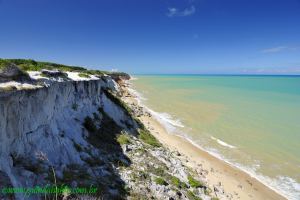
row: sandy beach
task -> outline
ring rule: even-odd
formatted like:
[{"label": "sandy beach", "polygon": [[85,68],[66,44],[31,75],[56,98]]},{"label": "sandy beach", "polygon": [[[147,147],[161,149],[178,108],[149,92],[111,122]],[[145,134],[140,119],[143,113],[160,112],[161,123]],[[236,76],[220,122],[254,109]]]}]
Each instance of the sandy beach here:
[{"label": "sandy beach", "polygon": [[167,131],[160,123],[139,104],[136,96],[128,91],[129,84],[123,84],[123,95],[122,99],[130,105],[137,107],[141,110],[142,109],[145,114],[141,114],[139,118],[147,127],[151,132],[164,146],[177,153],[177,157],[181,159],[186,165],[195,169],[200,173],[205,174],[206,180],[210,187],[214,188],[214,185],[222,185],[226,194],[228,194],[228,199],[246,199],[265,200],[270,199],[274,200],[285,199],[284,197],[249,175],[243,171],[217,158],[203,150],[202,150],[194,145],[185,138],[170,134]]}]

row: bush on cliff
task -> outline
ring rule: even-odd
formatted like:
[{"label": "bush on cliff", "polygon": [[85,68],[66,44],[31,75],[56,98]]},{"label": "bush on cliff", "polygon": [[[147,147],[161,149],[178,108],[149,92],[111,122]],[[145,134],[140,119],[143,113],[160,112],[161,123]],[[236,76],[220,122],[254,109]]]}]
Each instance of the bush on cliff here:
[{"label": "bush on cliff", "polygon": [[93,132],[97,131],[97,128],[95,124],[94,123],[93,119],[89,117],[86,117],[83,124],[84,126],[88,131]]},{"label": "bush on cliff", "polygon": [[159,185],[165,185],[165,186],[169,185],[163,178],[159,177],[158,177],[154,179],[155,183]]},{"label": "bush on cliff", "polygon": [[204,184],[201,182],[195,179],[190,175],[188,177],[188,181],[190,186],[195,188],[204,187]]},{"label": "bush on cliff", "polygon": [[130,144],[131,142],[129,136],[123,133],[123,134],[118,135],[117,137],[117,141],[122,145],[126,144]]},{"label": "bush on cliff", "polygon": [[162,146],[160,142],[147,130],[144,130],[140,129],[139,132],[139,138],[144,142],[152,146],[156,147],[160,147]]},{"label": "bush on cliff", "polygon": [[84,73],[79,73],[78,76],[84,78],[90,78],[90,76],[88,74]]}]

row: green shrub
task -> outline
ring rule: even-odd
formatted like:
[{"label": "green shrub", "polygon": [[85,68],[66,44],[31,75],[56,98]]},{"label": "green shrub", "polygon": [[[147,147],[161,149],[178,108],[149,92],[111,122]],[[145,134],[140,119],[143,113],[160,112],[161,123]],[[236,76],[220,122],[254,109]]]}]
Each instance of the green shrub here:
[{"label": "green shrub", "polygon": [[204,187],[204,184],[201,182],[195,179],[190,175],[188,177],[188,181],[190,186],[195,188]]},{"label": "green shrub", "polygon": [[130,144],[131,142],[129,136],[125,134],[121,134],[117,136],[117,141],[122,145],[126,144]]},{"label": "green shrub", "polygon": [[95,132],[97,129],[96,125],[94,123],[93,119],[89,117],[86,117],[83,124],[86,129],[91,132]]},{"label": "green shrub", "polygon": [[188,199],[191,200],[202,200],[202,198],[196,196],[192,191],[188,191],[187,194]]},{"label": "green shrub", "polygon": [[178,188],[187,188],[187,185],[183,182],[180,181],[180,179],[174,176],[172,176],[171,179],[171,184],[177,187]]},{"label": "green shrub", "polygon": [[204,193],[207,195],[211,195],[209,194],[213,191],[208,187],[207,186],[204,190]]},{"label": "green shrub", "polygon": [[2,69],[11,63],[11,62],[8,61],[3,59],[0,59],[0,69]]},{"label": "green shrub", "polygon": [[140,128],[139,133],[139,138],[144,142],[152,146],[157,147],[161,147],[161,143],[147,130],[141,130]]},{"label": "green shrub", "polygon": [[158,177],[154,179],[154,182],[159,185],[163,185],[167,186],[168,184],[163,178],[159,177]]},{"label": "green shrub", "polygon": [[114,103],[124,109],[124,110],[128,116],[132,116],[133,111],[132,110],[129,106],[118,97],[113,94],[110,90],[104,90],[104,92],[107,98],[108,98]]},{"label": "green shrub", "polygon": [[71,66],[60,64],[48,62],[43,62],[37,61],[30,59],[1,59],[0,57],[0,69],[10,63],[13,63],[19,66],[22,70],[27,71],[40,71],[43,69],[54,70],[56,69],[62,71],[68,71],[79,72],[88,75],[94,75],[101,76],[105,74],[113,75],[117,75],[130,76],[126,74],[118,72],[118,73],[104,71],[98,70],[87,70],[86,68],[77,66]]},{"label": "green shrub", "polygon": [[89,75],[85,73],[79,73],[78,76],[81,77],[86,78],[90,78],[90,75]]},{"label": "green shrub", "polygon": [[149,170],[154,174],[158,176],[164,176],[165,174],[165,168],[163,167],[158,167],[156,168],[154,167]]}]

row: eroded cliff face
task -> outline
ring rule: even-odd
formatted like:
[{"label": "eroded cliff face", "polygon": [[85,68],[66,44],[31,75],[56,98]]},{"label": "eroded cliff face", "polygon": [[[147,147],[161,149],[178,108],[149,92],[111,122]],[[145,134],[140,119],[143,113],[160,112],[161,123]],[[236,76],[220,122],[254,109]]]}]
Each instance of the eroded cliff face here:
[{"label": "eroded cliff face", "polygon": [[[74,164],[83,165],[87,159],[93,156],[101,157],[101,153],[91,145],[88,139],[90,136],[83,124],[88,115],[93,119],[100,119],[95,123],[97,127],[103,126],[101,121],[106,115],[113,120],[116,125],[128,132],[134,132],[137,126],[136,122],[130,118],[124,110],[105,95],[104,90],[118,91],[118,85],[108,76],[98,80],[84,81],[53,82],[50,86],[36,89],[15,91],[7,93],[0,93],[0,172],[6,176],[7,182],[16,187],[30,187],[40,184],[50,175],[46,172],[50,165],[54,167],[58,177],[63,176],[63,171],[66,166],[70,164]],[[17,194],[16,198],[21,199],[25,198],[23,194]],[[84,149],[89,150],[89,154],[79,150]],[[44,159],[45,163],[39,160]]]}]

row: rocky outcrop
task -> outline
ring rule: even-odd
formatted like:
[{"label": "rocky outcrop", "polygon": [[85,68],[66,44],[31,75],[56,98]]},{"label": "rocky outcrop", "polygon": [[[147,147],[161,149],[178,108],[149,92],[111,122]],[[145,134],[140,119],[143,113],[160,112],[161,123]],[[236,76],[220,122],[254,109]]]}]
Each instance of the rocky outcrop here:
[{"label": "rocky outcrop", "polygon": [[26,82],[30,82],[31,80],[28,74],[19,69],[18,66],[12,63],[10,63],[0,69],[0,83],[3,82],[13,81]]}]

